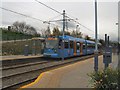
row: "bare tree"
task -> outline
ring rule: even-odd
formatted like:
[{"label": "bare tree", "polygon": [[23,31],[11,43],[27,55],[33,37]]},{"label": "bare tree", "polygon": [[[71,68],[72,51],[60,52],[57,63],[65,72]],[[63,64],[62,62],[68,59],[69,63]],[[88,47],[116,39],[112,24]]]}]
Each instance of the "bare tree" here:
[{"label": "bare tree", "polygon": [[17,21],[13,23],[13,31],[15,31],[19,32],[19,22]]},{"label": "bare tree", "polygon": [[39,30],[41,31],[41,35],[42,37],[46,37],[46,32],[45,34],[46,30],[44,29]]},{"label": "bare tree", "polygon": [[29,25],[24,22],[19,22],[17,21],[13,23],[13,31],[21,32],[21,33],[33,35],[37,34],[37,32],[35,28],[30,25]]},{"label": "bare tree", "polygon": [[45,30],[46,37],[49,37],[51,34],[50,27],[48,25],[47,30]]},{"label": "bare tree", "polygon": [[58,28],[59,27],[54,27],[53,32],[53,36],[57,36],[61,35],[61,33]]}]

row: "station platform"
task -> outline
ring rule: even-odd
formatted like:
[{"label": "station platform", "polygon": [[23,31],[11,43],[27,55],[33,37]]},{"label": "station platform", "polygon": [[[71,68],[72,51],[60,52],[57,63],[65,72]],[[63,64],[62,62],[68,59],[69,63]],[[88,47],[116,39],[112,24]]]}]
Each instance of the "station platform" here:
[{"label": "station platform", "polygon": [[0,56],[0,66],[1,68],[6,67],[15,66],[16,65],[30,63],[34,62],[38,62],[43,59],[40,58],[44,55],[39,54],[41,55],[31,55],[27,56],[21,55],[16,55],[4,56]]},{"label": "station platform", "polygon": [[[94,58],[90,58],[88,59],[87,59],[83,61],[77,62],[73,64],[72,64],[62,67],[52,70],[41,73],[35,81],[27,85],[20,87],[20,89],[29,88],[91,88],[89,83],[90,77],[89,78],[88,74],[94,71]],[[118,57],[117,55],[113,55],[113,60],[111,64],[110,63],[110,67],[114,68],[117,67],[118,63]],[[99,70],[102,69],[104,69],[103,58],[102,54],[100,57],[99,55]]]},{"label": "station platform", "polygon": [[33,58],[42,57],[44,55],[40,54],[38,55],[30,55],[26,56],[22,55],[16,55],[4,56],[0,56],[0,61],[3,60],[13,60],[20,59]]}]

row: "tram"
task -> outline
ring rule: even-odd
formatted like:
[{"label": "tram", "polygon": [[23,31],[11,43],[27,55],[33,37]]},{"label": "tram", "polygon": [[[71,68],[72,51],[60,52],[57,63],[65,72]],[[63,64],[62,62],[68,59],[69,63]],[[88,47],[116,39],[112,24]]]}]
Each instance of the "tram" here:
[{"label": "tram", "polygon": [[93,41],[87,40],[80,38],[76,38],[71,36],[65,35],[64,37],[62,36],[54,37],[50,37],[46,38],[45,42],[45,46],[43,54],[44,57],[58,58],[62,58],[62,57],[66,58],[68,57],[79,56],[84,55],[93,54],[95,49],[95,42]]}]

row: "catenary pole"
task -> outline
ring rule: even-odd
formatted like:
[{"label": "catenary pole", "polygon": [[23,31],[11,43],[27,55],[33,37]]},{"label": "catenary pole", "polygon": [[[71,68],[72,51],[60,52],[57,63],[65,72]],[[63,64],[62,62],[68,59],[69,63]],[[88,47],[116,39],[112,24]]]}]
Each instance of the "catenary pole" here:
[{"label": "catenary pole", "polygon": [[65,28],[65,10],[63,10],[63,36],[62,45],[63,43],[62,47],[63,51],[62,56],[62,60],[64,60],[64,40]]},{"label": "catenary pole", "polygon": [[98,43],[97,30],[97,0],[95,0],[95,48],[94,55],[95,53],[94,62],[94,69],[97,73],[98,69],[98,48],[97,43]]}]

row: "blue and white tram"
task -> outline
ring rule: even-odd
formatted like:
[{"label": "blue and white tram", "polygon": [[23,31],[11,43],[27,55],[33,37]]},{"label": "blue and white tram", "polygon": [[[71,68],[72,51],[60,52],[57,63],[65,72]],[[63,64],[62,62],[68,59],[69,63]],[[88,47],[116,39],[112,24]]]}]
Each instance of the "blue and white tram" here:
[{"label": "blue and white tram", "polygon": [[[62,58],[64,55],[64,58],[76,56],[85,55],[94,53],[95,46],[95,42],[79,38],[75,38],[71,36],[66,35],[64,36],[65,37],[61,36],[56,37],[58,38],[54,37],[55,38],[51,37],[47,38],[45,41],[46,45],[45,43],[45,47],[43,55],[45,57],[58,58]],[[63,46],[63,41],[64,43],[64,49]]]}]

